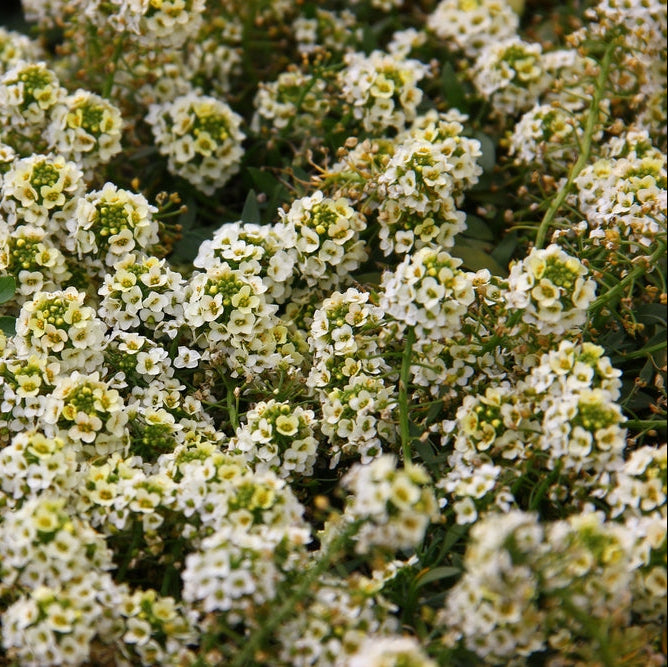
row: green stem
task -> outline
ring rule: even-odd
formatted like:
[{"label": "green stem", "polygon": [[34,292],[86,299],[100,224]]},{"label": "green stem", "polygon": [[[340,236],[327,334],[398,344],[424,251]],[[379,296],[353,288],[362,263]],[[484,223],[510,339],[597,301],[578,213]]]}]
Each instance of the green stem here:
[{"label": "green stem", "polygon": [[353,523],[344,528],[340,534],[334,538],[324,553],[319,557],[314,566],[300,576],[300,583],[278,608],[257,628],[251,634],[243,647],[233,660],[229,663],[229,667],[245,667],[254,663],[256,653],[265,639],[287,618],[293,613],[298,603],[304,599],[313,583],[329,568],[332,562],[336,557],[340,549],[351,536],[356,532],[358,527],[357,523]]},{"label": "green stem", "polygon": [[594,91],[586,121],[581,149],[577,160],[571,169],[566,183],[559,191],[552,201],[541,222],[536,235],[535,247],[539,249],[544,246],[547,232],[557,213],[569,194],[574,181],[586,165],[590,157],[594,131],[599,118],[599,111],[612,61],[613,52],[617,46],[616,41],[612,40],[606,47],[601,61],[598,75],[595,82]]},{"label": "green stem", "polygon": [[609,644],[607,628],[607,624],[601,619],[591,616],[571,601],[571,599],[565,594],[559,596],[564,607],[572,617],[580,623],[585,634],[594,640],[598,645],[595,649],[595,653],[604,667],[614,667],[619,664],[612,652]]},{"label": "green stem", "polygon": [[624,353],[625,352],[620,353],[621,357],[619,360],[621,362],[631,359],[637,358],[649,355],[655,352],[665,349],[667,345],[666,341],[664,341],[648,347],[646,347],[641,349],[634,352]]},{"label": "green stem", "polygon": [[179,562],[183,555],[183,546],[178,540],[171,549],[171,559],[168,563],[164,574],[160,593],[163,597],[169,595],[172,590],[173,583],[178,580],[179,572],[175,564]]},{"label": "green stem", "polygon": [[122,33],[119,37],[113,53],[111,61],[107,64],[108,71],[101,93],[103,98],[110,99],[118,62],[122,55],[125,42],[125,33]]},{"label": "green stem", "polygon": [[619,294],[623,292],[627,285],[634,282],[638,278],[647,272],[649,267],[666,254],[666,246],[661,243],[652,255],[637,266],[619,282],[605,293],[598,297],[590,306],[590,312],[593,312],[603,306]]},{"label": "green stem", "polygon": [[140,542],[143,535],[143,530],[141,522],[135,521],[133,525],[131,542],[126,551],[124,559],[118,570],[117,579],[121,583],[124,579],[135,552]]},{"label": "green stem", "polygon": [[542,500],[552,484],[557,480],[560,474],[561,467],[558,463],[557,467],[548,474],[533,491],[530,497],[529,506],[530,511],[537,510]]},{"label": "green stem", "polygon": [[638,419],[636,420],[627,420],[623,425],[629,428],[646,430],[653,429],[659,429],[666,430],[666,420],[650,420],[652,419],[644,420]]},{"label": "green stem", "polygon": [[174,336],[174,337],[170,343],[169,352],[171,359],[174,359],[178,351],[179,336],[178,335]]},{"label": "green stem", "polygon": [[235,431],[239,427],[238,404],[238,400],[234,392],[234,387],[227,384],[227,391],[226,396],[227,408],[231,424]]},{"label": "green stem", "polygon": [[495,334],[487,341],[482,345],[481,354],[493,351],[497,347],[505,343],[508,333],[512,333],[513,328],[522,320],[523,310],[516,310],[510,314],[504,327],[504,334]]},{"label": "green stem", "polygon": [[410,327],[407,333],[403,355],[399,383],[399,411],[401,446],[404,462],[405,464],[411,462],[410,434],[409,409],[408,390],[410,369],[413,345],[415,341],[415,332],[413,327]]}]

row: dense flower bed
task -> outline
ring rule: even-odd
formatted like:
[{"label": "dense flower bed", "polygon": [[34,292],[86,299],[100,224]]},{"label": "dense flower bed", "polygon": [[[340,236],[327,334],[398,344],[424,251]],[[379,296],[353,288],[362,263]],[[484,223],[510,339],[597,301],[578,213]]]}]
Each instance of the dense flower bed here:
[{"label": "dense flower bed", "polygon": [[25,32],[0,28],[0,456],[0,665],[268,665],[354,667],[465,665],[661,665],[666,659],[666,6],[654,0],[530,5],[502,0],[367,0],[318,2],[275,0],[24,0]]}]

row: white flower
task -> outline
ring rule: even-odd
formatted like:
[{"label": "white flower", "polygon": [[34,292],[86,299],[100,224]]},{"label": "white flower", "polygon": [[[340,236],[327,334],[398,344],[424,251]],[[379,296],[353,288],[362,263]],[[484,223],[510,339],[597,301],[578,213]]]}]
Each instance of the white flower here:
[{"label": "white flower", "polygon": [[[213,194],[216,189],[224,185],[238,170],[243,151],[241,144],[245,136],[240,130],[241,118],[225,103],[212,97],[189,93],[166,103],[151,105],[146,120],[151,126],[160,152],[168,158],[168,168],[172,173],[180,175],[207,194]],[[208,141],[196,140],[203,132]]]}]

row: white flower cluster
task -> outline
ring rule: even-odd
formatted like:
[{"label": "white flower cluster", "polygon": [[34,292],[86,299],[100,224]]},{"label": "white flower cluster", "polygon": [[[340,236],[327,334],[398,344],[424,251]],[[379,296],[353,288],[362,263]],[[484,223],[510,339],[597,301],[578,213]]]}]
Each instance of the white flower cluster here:
[{"label": "white flower cluster", "polygon": [[165,104],[181,96],[194,92],[224,99],[229,92],[234,80],[241,72],[241,59],[238,47],[239,37],[238,19],[223,20],[217,16],[204,23],[199,21],[199,29],[181,45],[147,51],[140,49],[139,53],[129,52],[128,57],[133,58],[132,67],[118,71],[114,79],[113,94],[121,98],[128,98],[128,91],[132,91],[128,101],[137,102],[146,108],[155,103]]},{"label": "white flower cluster", "polygon": [[[167,350],[151,339],[134,332],[126,332],[114,328],[108,339],[108,344],[104,351],[106,365],[110,372],[112,385],[118,389],[122,389],[148,386],[158,376],[165,386],[170,385],[174,372]],[[133,413],[135,406],[133,401],[129,411],[130,417],[136,417]],[[146,411],[141,417],[147,419]]]},{"label": "white flower cluster", "polygon": [[590,238],[597,244],[618,246],[622,242],[631,253],[645,252],[666,229],[667,194],[666,156],[653,148],[642,156],[632,153],[625,157],[602,159],[584,168],[575,180],[578,207],[586,218]]},{"label": "white flower cluster", "polygon": [[25,664],[81,664],[88,656],[89,644],[97,631],[111,639],[111,628],[101,620],[106,591],[110,594],[116,588],[106,571],[112,569],[111,552],[100,535],[66,507],[66,499],[47,494],[29,500],[9,514],[0,526],[0,552],[2,559],[2,591],[13,589],[13,599],[3,616],[2,637],[3,645]]},{"label": "white flower cluster", "polygon": [[[589,98],[588,91],[589,81],[587,77],[594,76],[598,69],[598,63],[593,58],[584,55],[574,48],[568,48],[544,52],[542,56],[542,64],[551,81],[550,87],[541,95],[541,102],[572,112],[583,111],[589,107]],[[603,117],[609,112],[610,102],[606,99],[602,99],[600,105],[599,114]]]},{"label": "white flower cluster", "polygon": [[16,433],[34,426],[36,417],[42,413],[45,397],[54,382],[59,369],[58,363],[41,355],[31,354],[23,359],[12,359],[11,355],[15,350],[15,346],[9,343],[3,351],[4,357],[0,366],[2,378],[0,382],[0,388],[2,399],[0,406],[1,416],[0,423],[3,429],[11,433]]},{"label": "white flower cluster", "polygon": [[447,175],[451,182],[451,195],[457,204],[461,204],[464,191],[476,185],[483,170],[478,161],[482,154],[480,141],[464,136],[464,125],[469,117],[455,110],[439,113],[434,110],[430,110],[424,114],[417,116],[410,127],[404,135],[399,135],[398,140],[404,139],[430,142],[446,160],[448,164]]},{"label": "white flower cluster", "polygon": [[182,576],[184,584],[183,596],[185,601],[200,607],[205,613],[223,612],[231,624],[240,622],[244,617],[251,617],[256,606],[266,604],[275,598],[278,585],[285,579],[285,573],[280,571],[271,556],[285,535],[277,530],[255,535],[228,528],[220,530],[203,540],[201,550],[188,554]]},{"label": "white flower cluster", "polygon": [[293,21],[292,26],[295,42],[300,53],[311,53],[322,47],[334,52],[343,50],[349,45],[353,44],[359,39],[361,32],[354,14],[346,9],[339,11],[330,11],[316,6],[315,11],[315,17],[311,18],[299,16]]},{"label": "white flower cluster", "polygon": [[641,105],[641,110],[636,119],[637,124],[649,130],[656,137],[665,143],[666,131],[666,88],[664,84],[666,77],[666,59],[667,13],[665,4],[654,0],[646,2],[631,1],[623,4],[614,1],[602,0],[587,12],[588,24],[568,37],[573,46],[579,46],[587,40],[602,40],[616,43],[619,47],[617,54],[618,62],[610,73],[610,79],[618,94],[634,96]]},{"label": "white flower cluster", "polygon": [[392,415],[396,407],[396,394],[386,379],[393,369],[382,359],[386,340],[393,329],[385,319],[383,310],[369,301],[370,294],[351,287],[345,293],[333,292],[314,312],[308,341],[312,357],[312,365],[307,381],[308,386],[316,390],[322,409],[321,431],[330,441],[332,458],[330,466],[337,466],[342,455],[359,455],[364,463],[383,453],[382,443],[393,443],[396,438]]},{"label": "white flower cluster", "polygon": [[275,316],[278,306],[268,302],[265,296],[266,288],[258,276],[247,276],[239,270],[231,268],[226,262],[211,265],[205,272],[195,272],[186,285],[183,307],[183,325],[191,330],[196,344],[211,351],[225,352],[228,356],[227,362],[238,372],[242,369],[253,375],[256,369],[273,368],[279,360],[277,333],[278,320]]},{"label": "white flower cluster", "polygon": [[397,620],[392,613],[394,606],[379,593],[371,594],[357,581],[352,578],[344,584],[331,577],[324,577],[316,583],[317,588],[313,600],[304,613],[290,619],[285,623],[279,636],[280,648],[280,659],[287,665],[298,667],[309,667],[314,664],[320,667],[347,667],[370,635],[377,639],[395,634],[398,630]]},{"label": "white flower cluster", "polygon": [[311,538],[302,518],[303,509],[285,482],[269,471],[254,473],[243,456],[223,453],[212,444],[203,443],[194,447],[180,447],[164,457],[167,471],[172,468],[180,480],[174,496],[175,508],[183,513],[193,527],[188,531],[195,537],[199,531],[194,530],[195,519],[207,528],[208,537],[196,540],[196,550],[188,555],[182,575],[185,600],[204,612],[218,611],[224,613],[231,625],[251,618],[256,605],[265,603],[275,598],[277,585],[295,568],[301,565],[302,548]]},{"label": "white flower cluster", "polygon": [[599,30],[622,30],[627,46],[632,51],[642,54],[642,57],[650,58],[665,49],[667,14],[666,5],[656,0],[650,0],[643,2],[636,0],[632,0],[622,5],[614,0],[601,0],[593,9],[592,14],[598,20],[598,25],[594,24]]},{"label": "white flower cluster", "polygon": [[417,339],[438,340],[452,335],[460,329],[462,318],[474,300],[473,284],[470,275],[460,269],[462,261],[449,255],[446,251],[427,246],[406,257],[393,271],[386,271],[382,277],[380,306],[390,315],[398,321],[414,327]]},{"label": "white flower cluster", "polygon": [[480,94],[491,101],[493,106],[499,113],[513,116],[520,112],[528,110],[538,102],[539,96],[547,90],[552,81],[544,66],[541,44],[526,42],[516,37],[512,37],[503,41],[490,43],[482,49],[475,63],[472,73],[473,83]]},{"label": "white flower cluster", "polygon": [[[127,585],[117,585],[108,573],[99,571],[100,566],[111,570],[110,563],[93,563],[84,550],[101,555],[108,555],[99,541],[92,542],[92,529],[76,519],[68,521],[57,501],[48,499],[36,505],[32,503],[33,514],[20,512],[24,518],[38,523],[38,536],[47,546],[42,548],[40,563],[63,573],[46,583],[31,582],[5,612],[2,637],[4,645],[15,658],[27,665],[56,664],[80,665],[87,663],[94,654],[94,649],[116,651],[130,662],[138,660],[143,664],[176,665],[192,658],[185,646],[193,639],[193,616],[172,598],[160,596],[153,590],[131,592]],[[66,521],[63,526],[45,524]],[[39,530],[39,524],[43,524],[46,530]],[[164,640],[166,629],[169,639]],[[25,529],[22,536],[29,537]]]},{"label": "white flower cluster", "polygon": [[631,452],[630,456],[624,463],[624,467],[616,473],[615,487],[606,498],[612,506],[614,515],[650,515],[659,510],[662,515],[666,515],[667,455],[667,448],[665,444],[658,448],[645,446]]},{"label": "white flower cluster", "polygon": [[100,96],[87,90],[79,89],[57,103],[51,113],[51,120],[46,132],[46,137],[51,148],[67,158],[76,162],[90,175],[94,167],[106,163],[121,151],[121,139],[123,128],[123,121],[119,109],[107,100]]},{"label": "white flower cluster", "polygon": [[40,44],[21,33],[1,27],[0,28],[0,75],[11,69],[22,61],[27,62],[37,62],[43,59],[44,55]]},{"label": "white flower cluster", "polygon": [[389,326],[382,309],[370,301],[370,294],[351,287],[343,293],[336,291],[322,301],[321,305],[314,311],[308,341],[313,359],[309,382],[311,386],[319,388],[330,388],[348,380],[359,373],[370,375],[378,375],[390,372],[390,367],[383,361],[381,331]]},{"label": "white flower cluster", "polygon": [[52,292],[38,292],[22,306],[16,324],[16,351],[20,358],[27,358],[32,354],[46,356],[58,362],[61,374],[76,370],[83,371],[94,371],[100,362],[107,328],[99,318],[94,308],[85,305],[86,295],[73,287]]},{"label": "white flower cluster", "polygon": [[[443,641],[453,644],[460,641],[487,664],[499,664],[550,648],[561,651],[565,657],[580,638],[588,637],[589,622],[608,622],[621,629],[632,627],[630,603],[640,592],[635,584],[634,572],[644,568],[644,559],[641,554],[644,535],[630,523],[622,524],[606,521],[601,513],[587,512],[559,522],[539,523],[535,514],[513,511],[505,515],[491,514],[471,528],[471,541],[464,557],[465,575],[450,593],[439,619],[447,630]],[[665,543],[665,529],[662,538],[655,534],[655,544]]]},{"label": "white flower cluster", "polygon": [[0,79],[0,119],[9,126],[13,126],[17,129],[43,129],[50,117],[50,113],[55,105],[62,101],[66,94],[66,90],[61,86],[56,74],[43,61],[35,62],[20,61],[5,72]]},{"label": "white flower cluster", "polygon": [[163,513],[172,503],[175,485],[163,472],[150,476],[140,467],[141,459],[137,457],[124,457],[120,452],[113,452],[107,456],[90,458],[81,468],[81,490],[77,493],[75,500],[78,513],[87,518],[91,525],[103,535],[113,535],[136,526],[140,527],[147,539],[151,539],[155,544],[159,544],[160,539],[156,537],[156,531],[164,522]]},{"label": "white flower cluster", "polygon": [[[396,144],[395,140],[384,137],[372,140],[368,139],[360,141],[355,137],[350,137],[344,146],[339,152],[340,158],[337,162],[333,164],[328,173],[332,178],[336,179],[335,191],[345,190],[346,194],[355,202],[359,202],[360,210],[367,211],[374,211],[379,203],[375,201],[378,189],[377,178],[384,170],[394,152]],[[338,182],[342,182],[346,185],[342,188]]]},{"label": "white flower cluster", "polygon": [[3,562],[3,585],[15,585],[21,591],[33,589],[43,586],[55,586],[76,580],[87,572],[88,568],[108,570],[112,567],[111,554],[102,537],[82,521],[67,508],[65,498],[57,498],[48,493],[25,500],[22,506],[5,518],[0,528]]},{"label": "white flower cluster", "polygon": [[304,137],[317,130],[320,122],[330,110],[331,104],[327,94],[327,83],[324,78],[319,78],[311,74],[304,73],[295,68],[281,73],[275,81],[261,84],[254,100],[256,110],[251,123],[251,129],[257,133],[264,125],[272,132],[279,133],[289,130],[291,136]]},{"label": "white flower cluster", "polygon": [[579,142],[583,134],[581,118],[560,107],[549,104],[540,104],[524,114],[514,128],[510,139],[509,154],[515,156],[516,162],[528,165],[550,165],[555,173],[564,173],[577,156]]},{"label": "white flower cluster", "polygon": [[445,492],[446,498],[439,498],[439,505],[444,506],[451,504],[456,523],[461,526],[472,524],[478,520],[480,515],[491,505],[506,513],[514,504],[515,498],[505,482],[504,468],[493,464],[481,457],[473,462],[458,451],[456,451],[448,457],[448,464],[452,468],[436,483],[436,488]]},{"label": "white flower cluster", "polygon": [[[154,53],[152,58],[139,60],[135,66],[132,75],[121,70],[114,79],[114,95],[120,97],[124,96],[124,89],[128,87],[133,88],[136,101],[147,109],[153,104],[165,104],[178,97],[192,92],[194,87],[192,81],[196,75],[181,51],[168,50]],[[143,82],[139,87],[134,80],[134,76]]]},{"label": "white flower cluster", "polygon": [[341,481],[348,493],[344,515],[345,520],[351,522],[363,520],[362,525],[354,537],[357,553],[365,553],[378,548],[392,550],[413,548],[420,543],[430,522],[436,518],[437,504],[429,484],[429,476],[423,467],[415,464],[408,464],[398,469],[396,457],[386,453],[367,464],[355,464]]},{"label": "white flower cluster", "polygon": [[67,495],[78,482],[76,453],[73,449],[66,446],[66,441],[58,437],[48,438],[40,430],[26,429],[12,437],[10,444],[4,447],[0,453],[0,466],[4,472],[0,484],[0,502],[14,510],[25,502],[25,491],[28,487],[34,495],[49,490],[63,496]]},{"label": "white flower cluster", "polygon": [[330,468],[336,468],[342,458],[358,458],[366,464],[383,454],[383,443],[391,445],[396,442],[396,428],[393,417],[397,406],[396,393],[392,387],[388,387],[382,377],[371,376],[361,373],[351,377],[348,381],[328,391],[319,393],[322,412],[321,432],[329,438],[331,455]]},{"label": "white flower cluster", "polygon": [[453,337],[447,337],[441,340],[417,340],[413,346],[413,357],[410,367],[411,381],[434,396],[453,398],[472,387],[487,383],[494,374],[493,368],[495,364],[491,353],[483,354],[481,344],[470,342],[468,327]]},{"label": "white flower cluster", "polygon": [[319,189],[312,195],[295,200],[287,212],[279,209],[280,221],[275,228],[277,234],[294,244],[297,254],[297,270],[308,286],[312,287],[324,283],[331,286],[333,281],[341,282],[365,260],[367,255],[365,244],[360,238],[360,232],[366,229],[366,221],[363,215],[354,209],[350,200],[343,197],[336,199],[325,197]]},{"label": "white flower cluster", "polygon": [[0,208],[11,228],[15,229],[23,225],[29,225],[41,228],[53,239],[63,244],[66,239],[65,226],[78,200],[85,192],[83,173],[76,163],[66,160],[63,156],[50,154],[48,155],[35,155],[15,160],[5,174],[0,188]]},{"label": "white flower cluster", "polygon": [[193,262],[195,267],[205,269],[222,262],[246,276],[258,276],[267,290],[266,294],[277,304],[283,304],[291,294],[297,254],[294,241],[285,228],[279,225],[263,225],[239,222],[229,222],[218,228],[211,239],[203,241]]},{"label": "white flower cluster", "polygon": [[[230,92],[234,79],[241,74],[242,67],[241,56],[238,48],[240,27],[234,18],[223,21],[215,21],[203,24],[196,39],[190,40],[186,43],[187,51],[186,63],[192,74],[189,78],[195,83],[204,78],[210,82],[213,96],[223,96]],[[159,78],[155,81],[159,86]]]},{"label": "white flower cluster", "polygon": [[110,608],[117,610],[113,616],[120,616],[114,628],[114,644],[118,653],[129,662],[138,662],[143,665],[160,664],[175,667],[193,660],[193,653],[190,648],[196,636],[195,626],[196,616],[187,606],[171,597],[162,595],[151,589],[130,591],[127,586],[120,586],[117,595],[109,595],[105,601]]},{"label": "white flower cluster", "polygon": [[429,245],[451,247],[454,243],[454,236],[465,228],[465,214],[455,208],[461,203],[463,190],[475,184],[482,171],[476,160],[481,154],[479,141],[461,136],[464,117],[455,112],[440,115],[431,112],[417,118],[410,130],[398,136],[393,155],[377,179],[381,201],[378,207],[378,217],[380,224],[380,246],[386,255],[394,252],[401,254]]},{"label": "white flower cluster", "polygon": [[548,248],[539,250],[533,249],[525,259],[512,265],[508,279],[508,290],[504,295],[509,311],[521,310],[523,322],[535,327],[542,334],[562,334],[581,325],[585,322],[588,307],[595,297],[596,283],[591,279],[586,279],[587,269],[577,258],[570,256],[557,245],[552,243]]},{"label": "white flower cluster", "polygon": [[93,2],[82,3],[85,16],[94,24],[102,28],[112,26],[114,30],[130,35],[142,46],[149,48],[177,47],[196,35],[203,21],[206,4],[206,0],[114,0],[110,2],[102,0],[93,0]]},{"label": "white flower cluster", "polygon": [[[454,431],[454,448],[471,462],[486,456],[498,463],[511,460],[519,461],[531,459],[537,451],[543,452],[544,462],[548,469],[558,469],[565,474],[587,472],[594,475],[617,470],[623,460],[626,433],[622,426],[624,419],[618,402],[620,391],[620,371],[612,367],[609,358],[603,355],[603,348],[590,343],[579,345],[563,340],[557,349],[544,354],[528,375],[513,388],[508,382],[488,387],[484,395],[466,396],[458,409]],[[590,484],[582,475],[577,483]]]},{"label": "white flower cluster", "polygon": [[346,67],[338,73],[338,81],[344,100],[350,105],[354,117],[360,121],[364,130],[371,133],[379,133],[391,128],[403,130],[406,124],[414,119],[423,94],[418,84],[428,72],[428,67],[419,61],[377,51],[373,51],[369,56],[359,53],[348,53],[344,58]]},{"label": "white flower cluster", "polygon": [[296,406],[292,406],[287,402],[261,401],[246,413],[244,424],[237,429],[234,437],[229,440],[228,447],[233,451],[241,452],[246,460],[257,470],[267,469],[272,470],[280,477],[294,479],[300,476],[309,476],[313,474],[313,467],[317,457],[318,443],[314,435],[316,427],[315,413],[311,410]]},{"label": "white flower cluster", "polygon": [[182,177],[206,194],[213,194],[216,189],[224,185],[238,170],[243,151],[241,144],[245,137],[240,128],[242,119],[224,102],[209,96],[193,92],[178,97],[168,102],[151,105],[145,120],[150,124],[159,152],[168,158],[168,169],[174,174]]},{"label": "white flower cluster", "polygon": [[135,253],[130,253],[113,266],[113,270],[104,274],[104,281],[99,290],[101,300],[99,313],[109,326],[123,330],[144,328],[156,335],[165,334],[173,338],[177,324],[183,321],[182,295],[185,282],[181,274],[171,269],[166,261],[152,256],[146,256]]},{"label": "white flower cluster", "polygon": [[559,481],[546,488],[547,496],[563,505],[581,512],[584,499],[592,494],[600,496],[609,495],[610,480],[623,466],[627,434],[623,426],[624,418],[619,404],[620,372],[612,367],[601,347],[588,343],[577,345],[569,341],[562,341],[558,349],[545,354],[525,377],[512,384],[507,381],[488,386],[483,394],[464,396],[454,421],[442,424],[443,445],[452,444],[454,451],[448,458],[449,470],[436,485],[446,493],[445,503],[451,502],[459,524],[474,523],[491,502],[505,512],[519,501],[510,488],[531,469],[543,469],[546,475],[559,473]]},{"label": "white flower cluster", "polygon": [[506,0],[441,0],[427,19],[427,27],[450,48],[452,44],[470,58],[475,58],[485,46],[493,42],[500,42],[515,36],[519,23],[519,17]]},{"label": "white flower cluster", "polygon": [[98,455],[105,455],[123,448],[127,440],[126,426],[128,418],[124,403],[117,389],[111,388],[110,383],[101,379],[98,371],[84,375],[74,370],[70,375],[57,378],[55,386],[45,405],[45,414],[41,419],[41,425],[47,436],[59,436],[65,438],[70,442],[81,444],[83,452],[89,447]]},{"label": "white flower cluster", "polygon": [[158,211],[156,207],[149,204],[145,197],[117,187],[112,183],[106,183],[100,191],[93,191],[78,199],[77,204],[66,223],[69,234],[65,244],[68,249],[90,264],[93,270],[98,269],[104,274],[108,267],[112,267],[124,256],[134,251],[148,251],[158,240],[158,224],[151,216]]},{"label": "white flower cluster", "polygon": [[340,190],[347,193],[367,215],[374,214],[380,226],[379,245],[385,255],[406,253],[429,245],[451,248],[456,234],[465,229],[465,214],[457,208],[463,203],[464,192],[476,184],[483,171],[477,160],[482,156],[480,141],[464,136],[464,124],[468,117],[454,110],[442,113],[432,110],[416,117],[409,127],[391,140],[387,139],[359,142],[353,137],[346,144],[348,150],[328,173],[335,184],[344,183]]},{"label": "white flower cluster", "polygon": [[[248,463],[243,455],[221,450],[226,445],[220,433],[213,431],[209,433],[199,425],[190,431],[190,438],[161,457],[160,464],[167,476],[179,480],[173,495],[174,508],[194,523],[207,527],[209,533],[231,528],[236,532],[244,532],[259,535],[273,528],[298,545],[307,544],[310,533],[302,518],[304,509],[285,480],[268,470],[255,472]],[[184,531],[197,546],[201,545],[202,534],[194,527]]]},{"label": "white flower cluster", "polygon": [[50,240],[49,236],[44,229],[28,225],[23,225],[13,229],[3,221],[0,221],[0,270],[17,277],[17,291],[12,301],[19,306],[38,292],[57,290],[71,275],[63,253]]},{"label": "white flower cluster", "polygon": [[348,662],[348,667],[388,667],[392,665],[404,665],[408,667],[437,667],[437,663],[426,655],[416,638],[406,636],[396,637],[369,636],[363,642],[355,654],[351,656]]}]

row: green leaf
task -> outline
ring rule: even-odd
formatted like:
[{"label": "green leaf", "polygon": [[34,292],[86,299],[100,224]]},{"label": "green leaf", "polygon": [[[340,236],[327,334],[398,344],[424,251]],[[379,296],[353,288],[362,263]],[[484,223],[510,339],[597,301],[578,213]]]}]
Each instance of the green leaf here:
[{"label": "green leaf", "polygon": [[666,306],[658,303],[650,303],[641,305],[637,308],[635,312],[637,320],[645,324],[660,323],[665,326],[667,321],[667,315]]},{"label": "green leaf", "polygon": [[261,215],[257,199],[257,195],[254,189],[251,189],[247,195],[241,215],[241,220],[243,223],[256,224],[261,224]]},{"label": "green leaf", "polygon": [[299,186],[300,184],[309,183],[311,180],[311,175],[301,167],[295,166],[293,169],[293,173],[295,184]]},{"label": "green leaf", "polygon": [[493,241],[494,235],[492,231],[486,222],[478,216],[467,214],[466,220],[467,228],[461,235],[474,239],[485,241]]},{"label": "green leaf", "polygon": [[450,62],[446,62],[443,66],[441,72],[441,83],[444,96],[450,107],[462,111],[468,111],[468,107],[466,91],[456,74]]},{"label": "green leaf", "polygon": [[638,391],[624,404],[624,408],[630,411],[639,411],[646,410],[653,404],[655,399],[647,393],[642,391]]},{"label": "green leaf", "polygon": [[13,336],[16,332],[16,318],[8,316],[0,316],[0,329],[8,336]]},{"label": "green leaf", "polygon": [[182,237],[175,246],[172,256],[173,261],[188,263],[193,261],[197,255],[200,246],[202,242],[211,238],[212,234],[212,230],[208,230],[204,228],[199,227],[190,229],[184,233]]},{"label": "green leaf", "polygon": [[128,160],[133,161],[142,159],[158,153],[157,147],[153,146],[148,146],[141,148],[136,151],[128,156]]},{"label": "green leaf", "polygon": [[412,441],[411,446],[419,455],[422,461],[429,467],[438,461],[438,457],[434,453],[432,448],[429,443],[423,441],[418,438],[414,438]]},{"label": "green leaf", "polygon": [[247,171],[258,191],[262,192],[268,195],[276,190],[277,187],[282,188],[283,186],[275,177],[274,175],[267,171],[254,167],[248,167]]},{"label": "green leaf", "polygon": [[430,583],[444,579],[458,576],[461,572],[460,568],[451,566],[441,566],[429,570],[423,574],[417,576],[415,583],[415,588],[418,589]]},{"label": "green leaf", "polygon": [[511,232],[502,239],[490,253],[493,258],[501,265],[507,267],[518,245],[518,237],[516,232]]},{"label": "green leaf", "polygon": [[380,285],[381,279],[381,272],[369,272],[353,276],[356,282],[364,286],[371,286],[376,287]]},{"label": "green leaf", "polygon": [[463,525],[453,525],[448,531],[442,541],[440,550],[442,555],[449,553],[451,549],[467,532],[467,526]]},{"label": "green leaf", "polygon": [[16,291],[16,279],[12,276],[2,276],[0,279],[0,304],[5,303],[13,298]]},{"label": "green leaf", "polygon": [[194,225],[197,213],[198,206],[197,201],[191,197],[185,202],[186,210],[178,216],[178,223],[184,232],[191,230]]},{"label": "green leaf", "polygon": [[599,338],[597,343],[603,346],[611,357],[611,362],[615,365],[623,362],[625,358],[623,346],[626,336],[624,331],[620,329],[614,331],[608,332]]},{"label": "green leaf", "polygon": [[654,366],[652,361],[648,360],[644,365],[639,374],[638,378],[647,384],[650,384],[653,378],[654,374]]},{"label": "green leaf", "polygon": [[506,269],[498,263],[490,253],[486,250],[487,245],[481,242],[477,242],[471,239],[459,238],[454,247],[451,249],[450,254],[463,260],[464,267],[472,271],[477,271],[483,269],[488,269],[493,275],[505,277],[507,273]]},{"label": "green leaf", "polygon": [[477,139],[480,142],[481,146],[482,155],[479,160],[479,164],[483,168],[484,172],[491,172],[496,164],[496,149],[494,141],[487,135],[479,131],[473,132],[473,137]]},{"label": "green leaf", "polygon": [[290,194],[286,187],[282,184],[277,182],[277,187],[275,187],[271,196],[266,206],[266,209],[263,218],[263,222],[266,224],[272,223],[278,218],[277,211],[281,204],[290,200]]}]

